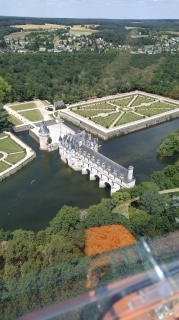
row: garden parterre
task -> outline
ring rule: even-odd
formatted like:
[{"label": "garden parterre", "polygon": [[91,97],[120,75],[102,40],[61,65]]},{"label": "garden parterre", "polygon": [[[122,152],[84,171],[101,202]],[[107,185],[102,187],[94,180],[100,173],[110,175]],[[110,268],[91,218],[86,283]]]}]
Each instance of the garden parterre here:
[{"label": "garden parterre", "polygon": [[136,94],[135,93],[120,98],[112,99],[107,100],[100,103],[100,102],[70,108],[71,111],[81,116],[90,120],[96,124],[98,124],[106,128],[112,128],[118,126],[147,118],[165,113],[172,110],[179,109],[179,104],[172,102],[165,101],[165,98],[146,96],[148,95]]}]

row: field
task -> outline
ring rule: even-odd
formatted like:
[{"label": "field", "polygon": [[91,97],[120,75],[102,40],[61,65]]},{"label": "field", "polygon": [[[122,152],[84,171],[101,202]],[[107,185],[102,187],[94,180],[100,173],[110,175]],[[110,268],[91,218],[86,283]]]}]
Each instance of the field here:
[{"label": "field", "polygon": [[24,151],[22,147],[20,146],[9,137],[6,138],[1,140],[0,141],[0,151],[3,151],[9,154],[10,153],[20,152]]},{"label": "field", "polygon": [[125,28],[126,30],[137,29],[138,27],[125,26]]},{"label": "field", "polygon": [[15,111],[19,111],[29,109],[37,108],[36,104],[32,102],[30,103],[25,103],[11,106],[10,108]]},{"label": "field", "polygon": [[9,115],[8,119],[12,124],[16,126],[16,125],[20,125],[23,123],[21,121],[12,115]]},{"label": "field", "polygon": [[23,32],[15,32],[10,34],[4,37],[7,38],[12,38],[16,39],[20,38],[20,39],[25,37],[29,34],[31,33],[29,32],[21,31]]},{"label": "field", "polygon": [[[24,25],[15,25],[11,27],[19,28],[19,27],[23,29],[24,30],[37,30],[41,29],[45,30],[62,29],[69,26],[60,25],[54,24],[49,24],[39,25],[31,24],[28,24]],[[85,27],[81,27],[81,25],[75,25],[72,27],[70,27],[70,33],[73,34],[84,34],[88,35],[93,33],[97,31],[84,26]]]},{"label": "field", "polygon": [[19,112],[19,114],[20,114],[28,120],[34,122],[34,121],[38,121],[43,120],[43,117],[40,111],[38,110],[31,110],[33,111],[29,110],[31,111],[27,111]]},{"label": "field", "polygon": [[133,35],[130,37],[135,38],[148,37],[150,36],[148,35]]},{"label": "field", "polygon": [[26,156],[26,153],[24,152],[21,153],[11,154],[10,153],[6,159],[8,163],[9,161],[11,164],[15,164],[19,162],[21,160]]},{"label": "field", "polygon": [[17,28],[21,28],[25,30],[38,29],[61,29],[65,27],[64,25],[50,24],[39,25],[31,24],[27,24],[23,25],[15,25],[11,27]]},{"label": "field", "polygon": [[0,159],[3,158],[4,155],[1,153],[0,154]]},{"label": "field", "polygon": [[117,126],[121,125],[135,121],[143,119],[142,118],[142,116],[137,115],[131,112],[127,112],[129,113],[124,114],[117,122],[115,126]]}]

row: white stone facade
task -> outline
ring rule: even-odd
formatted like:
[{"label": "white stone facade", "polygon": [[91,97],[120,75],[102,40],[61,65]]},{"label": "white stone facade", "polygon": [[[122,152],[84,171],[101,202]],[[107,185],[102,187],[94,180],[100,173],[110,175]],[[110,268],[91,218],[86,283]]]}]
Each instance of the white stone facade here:
[{"label": "white stone facade", "polygon": [[99,180],[99,187],[102,188],[110,184],[112,194],[121,188],[132,188],[135,184],[135,180],[133,177],[133,167],[131,166],[127,169],[112,161],[104,156],[98,152],[98,138],[94,138],[89,134],[83,131],[73,135],[69,134],[59,138],[59,152],[61,156],[61,160],[69,165],[73,169],[76,171],[80,171],[84,174],[89,174],[89,180]]}]

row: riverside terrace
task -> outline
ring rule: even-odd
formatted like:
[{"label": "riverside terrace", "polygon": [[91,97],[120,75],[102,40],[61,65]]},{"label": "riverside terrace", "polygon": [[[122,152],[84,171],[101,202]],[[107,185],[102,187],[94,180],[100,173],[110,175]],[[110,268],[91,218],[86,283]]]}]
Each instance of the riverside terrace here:
[{"label": "riverside terrace", "polygon": [[69,134],[59,138],[59,152],[61,156],[61,160],[69,165],[73,169],[76,171],[82,171],[83,175],[89,173],[89,180],[99,180],[99,187],[103,188],[109,185],[111,188],[111,195],[115,192],[121,188],[132,188],[135,184],[135,180],[133,177],[133,167],[131,166],[127,169],[116,163],[98,152],[98,138],[92,138],[91,134],[89,134],[83,131],[73,135]]},{"label": "riverside terrace", "polygon": [[122,94],[118,94],[114,96],[111,96],[84,101],[69,106],[65,109],[59,112],[61,117],[88,131],[89,132],[97,135],[105,140],[116,135],[120,135],[134,131],[169,120],[173,118],[179,117],[179,101],[174,100],[156,95],[138,91],[134,91],[134,92]]}]

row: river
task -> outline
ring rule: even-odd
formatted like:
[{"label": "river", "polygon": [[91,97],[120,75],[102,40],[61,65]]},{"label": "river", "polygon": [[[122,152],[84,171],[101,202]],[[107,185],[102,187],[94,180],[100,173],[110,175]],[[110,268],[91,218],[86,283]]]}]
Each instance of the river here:
[{"label": "river", "polygon": [[[103,197],[111,197],[109,188],[99,189],[98,185],[99,181],[89,181],[88,175],[82,176],[80,172],[75,172],[60,160],[60,157],[57,151],[50,153],[39,150],[39,145],[26,133],[21,133],[16,135],[34,149],[37,155],[36,159],[14,175],[0,183],[0,228],[7,230],[23,229],[37,231],[42,230],[46,227],[63,205],[78,206],[83,209],[93,204],[98,204]],[[142,181],[148,181],[151,173],[157,170],[161,170],[168,164],[173,164],[179,157],[179,156],[163,160],[159,160],[156,154],[156,150],[158,147],[162,138],[167,134],[179,129],[179,119],[171,121],[117,138],[106,141],[99,140],[100,146],[99,151],[106,156],[127,168],[130,165],[134,166],[134,174],[137,184]]]}]

